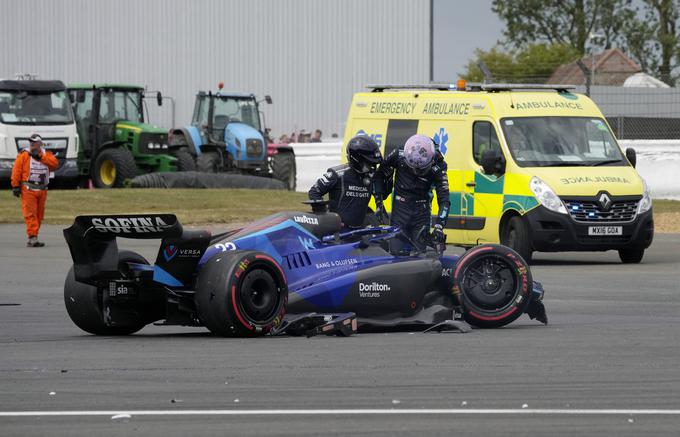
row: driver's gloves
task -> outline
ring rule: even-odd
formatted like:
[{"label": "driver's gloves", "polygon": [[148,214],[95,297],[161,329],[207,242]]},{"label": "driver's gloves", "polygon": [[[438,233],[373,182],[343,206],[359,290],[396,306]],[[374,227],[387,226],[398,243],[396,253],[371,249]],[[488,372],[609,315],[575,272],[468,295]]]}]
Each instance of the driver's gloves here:
[{"label": "driver's gloves", "polygon": [[389,224],[389,217],[382,202],[378,202],[376,205],[376,210],[375,214],[378,221],[381,225],[385,225]]},{"label": "driver's gloves", "polygon": [[433,240],[438,243],[445,243],[446,239],[446,235],[444,233],[442,224],[436,223],[433,229],[432,236]]}]

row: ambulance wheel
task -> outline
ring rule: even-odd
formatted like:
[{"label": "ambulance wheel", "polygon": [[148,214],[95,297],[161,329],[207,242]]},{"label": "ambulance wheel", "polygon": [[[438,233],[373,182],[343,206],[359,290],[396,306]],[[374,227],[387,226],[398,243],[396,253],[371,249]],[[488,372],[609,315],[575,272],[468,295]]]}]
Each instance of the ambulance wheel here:
[{"label": "ambulance wheel", "polygon": [[[106,290],[90,285],[75,280],[74,267],[72,266],[67,275],[64,286],[64,299],[67,312],[74,324],[84,331],[96,335],[113,336],[130,335],[140,330],[149,322],[143,317],[141,311],[137,312],[138,316],[137,320],[128,320],[124,323],[111,326],[104,321],[103,306],[103,294]],[[141,255],[130,251],[119,251],[119,268],[124,270],[129,262],[144,264],[149,264]]]},{"label": "ambulance wheel", "polygon": [[459,294],[463,307],[463,314],[466,321],[472,325],[482,328],[497,328],[508,324],[515,320],[525,312],[529,304],[532,291],[533,283],[529,267],[518,253],[507,247],[499,245],[482,245],[471,249],[461,256],[456,265],[453,277],[453,292]]},{"label": "ambulance wheel", "polygon": [[289,191],[295,191],[296,187],[296,166],[295,155],[290,152],[280,152],[272,156],[272,170],[274,178],[283,182]]},{"label": "ambulance wheel", "polygon": [[177,167],[177,171],[196,171],[196,163],[193,156],[188,152],[187,148],[181,148],[172,154],[177,159],[176,163]]},{"label": "ambulance wheel", "polygon": [[130,151],[124,148],[110,148],[104,150],[97,155],[92,173],[92,177],[94,184],[97,188],[114,188],[122,187],[126,180],[134,178],[137,172],[137,168],[133,156]]},{"label": "ambulance wheel", "polygon": [[234,251],[214,256],[202,268],[197,279],[195,299],[201,321],[213,334],[230,337],[252,337],[263,336],[280,325],[286,310],[288,291],[283,271],[277,262],[268,255],[255,251]]},{"label": "ambulance wheel", "polygon": [[530,236],[527,225],[524,219],[518,215],[510,219],[506,225],[502,233],[501,243],[505,246],[509,247],[519,254],[523,258],[526,263],[531,263],[533,253]]},{"label": "ambulance wheel", "polygon": [[218,152],[202,152],[198,157],[196,161],[196,166],[198,171],[202,172],[211,173],[215,173],[219,170],[220,164],[220,157]]},{"label": "ambulance wheel", "polygon": [[622,263],[627,264],[635,264],[640,263],[644,255],[646,249],[639,247],[633,247],[635,248],[623,249],[618,251],[620,259],[621,259]]}]

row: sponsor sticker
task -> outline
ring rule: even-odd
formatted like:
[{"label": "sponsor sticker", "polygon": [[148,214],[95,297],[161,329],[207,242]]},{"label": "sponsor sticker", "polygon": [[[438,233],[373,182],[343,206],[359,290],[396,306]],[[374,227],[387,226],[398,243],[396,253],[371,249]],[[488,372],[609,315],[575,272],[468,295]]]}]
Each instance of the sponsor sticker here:
[{"label": "sponsor sticker", "polygon": [[92,218],[92,224],[97,231],[104,233],[143,233],[162,232],[172,227],[163,221],[161,217],[155,216],[147,217],[116,217]]},{"label": "sponsor sticker", "polygon": [[391,287],[387,284],[376,282],[375,281],[370,283],[359,283],[359,296],[362,298],[380,298],[382,292],[387,292],[391,291]]},{"label": "sponsor sticker", "polygon": [[320,224],[319,223],[318,218],[314,217],[310,217],[306,215],[301,215],[303,216],[293,216],[293,220],[297,223],[316,225]]}]

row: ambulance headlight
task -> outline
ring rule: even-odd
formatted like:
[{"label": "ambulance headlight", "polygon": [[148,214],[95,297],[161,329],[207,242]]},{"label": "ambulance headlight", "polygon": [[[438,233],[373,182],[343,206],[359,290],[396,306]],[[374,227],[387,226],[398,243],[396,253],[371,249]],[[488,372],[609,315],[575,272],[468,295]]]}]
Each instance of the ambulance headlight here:
[{"label": "ambulance headlight", "polygon": [[644,213],[648,211],[652,208],[652,203],[651,192],[645,180],[643,178],[643,185],[644,189],[643,196],[639,203],[638,210],[638,214]]},{"label": "ambulance headlight", "polygon": [[567,209],[561,200],[551,188],[543,181],[539,178],[535,176],[531,178],[529,185],[530,189],[540,204],[552,211],[564,214],[567,214]]}]

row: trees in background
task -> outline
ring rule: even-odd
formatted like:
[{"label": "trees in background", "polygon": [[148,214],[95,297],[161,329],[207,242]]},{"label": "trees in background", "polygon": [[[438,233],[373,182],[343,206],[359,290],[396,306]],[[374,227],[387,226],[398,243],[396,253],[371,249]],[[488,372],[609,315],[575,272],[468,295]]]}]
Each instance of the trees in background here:
[{"label": "trees in background", "polygon": [[493,80],[512,83],[531,82],[535,83],[544,81],[554,70],[557,66],[574,61],[580,57],[580,53],[568,44],[562,43],[549,44],[544,43],[528,44],[522,49],[511,51],[504,50],[500,47],[495,47],[487,51],[479,49],[475,50],[475,57],[466,65],[466,73],[461,76],[471,82],[481,82],[485,79],[483,73],[479,66],[481,61],[485,64],[493,76]]},{"label": "trees in background", "polygon": [[[673,86],[680,76],[680,0],[493,0],[492,10],[502,19],[506,26],[503,45],[487,50],[477,50],[474,58],[469,63],[463,76],[476,81],[484,78],[477,64],[483,60],[496,80],[521,81],[547,77],[557,65],[570,62],[597,49],[619,47],[639,63],[644,71],[657,77]],[[595,46],[590,35],[599,35],[600,39]]]}]

